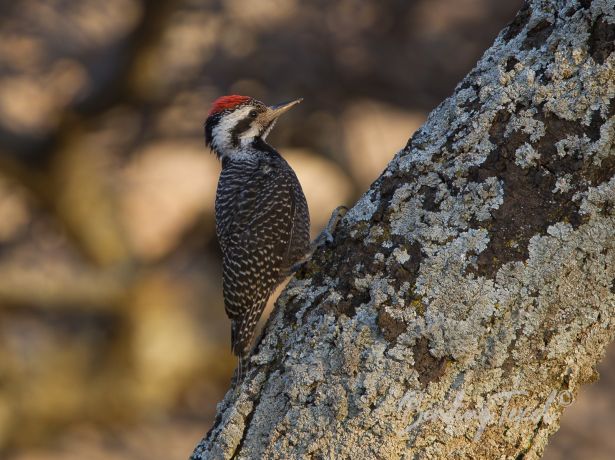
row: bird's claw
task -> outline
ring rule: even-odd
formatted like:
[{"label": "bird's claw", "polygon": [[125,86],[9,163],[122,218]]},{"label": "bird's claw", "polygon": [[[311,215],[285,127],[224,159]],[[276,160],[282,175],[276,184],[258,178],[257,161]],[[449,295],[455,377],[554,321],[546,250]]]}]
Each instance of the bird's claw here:
[{"label": "bird's claw", "polygon": [[334,238],[333,234],[338,225],[340,220],[344,217],[348,210],[347,206],[338,206],[332,213],[327,225],[318,236],[314,241],[312,246],[315,249],[326,244],[331,244],[334,242]]},{"label": "bird's claw", "polygon": [[290,267],[289,274],[295,273],[297,271],[309,260],[317,249],[327,244],[332,244],[334,241],[333,231],[334,232],[339,222],[344,216],[349,209],[345,206],[338,206],[333,212],[326,227],[321,232],[312,242],[310,246],[310,249],[305,256]]},{"label": "bird's claw", "polygon": [[334,209],[332,213],[328,223],[324,231],[325,231],[327,235],[327,241],[333,242],[333,233],[337,227],[340,221],[346,214],[348,210],[347,206],[341,205]]},{"label": "bird's claw", "polygon": [[320,247],[326,244],[330,244],[334,241],[333,236],[329,230],[328,229],[324,229],[318,236],[314,241],[313,245],[316,247]]}]

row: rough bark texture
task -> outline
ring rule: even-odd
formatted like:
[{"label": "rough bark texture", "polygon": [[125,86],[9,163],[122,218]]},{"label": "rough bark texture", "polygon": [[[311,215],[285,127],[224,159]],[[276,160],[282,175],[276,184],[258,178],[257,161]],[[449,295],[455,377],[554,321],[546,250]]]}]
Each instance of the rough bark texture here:
[{"label": "rough bark texture", "polygon": [[526,5],[450,97],[439,106],[342,222],[332,247],[317,254],[282,295],[253,356],[252,369],[238,394],[229,392],[219,406],[215,425],[193,453],[193,459],[416,458],[539,458],[550,435],[557,430],[559,417],[583,383],[596,379],[595,368],[615,330],[615,0],[533,0]]}]

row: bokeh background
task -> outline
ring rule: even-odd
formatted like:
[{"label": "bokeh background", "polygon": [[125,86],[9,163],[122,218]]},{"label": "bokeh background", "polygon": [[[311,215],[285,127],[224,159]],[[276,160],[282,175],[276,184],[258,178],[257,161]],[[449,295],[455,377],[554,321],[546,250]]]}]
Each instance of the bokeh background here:
[{"label": "bokeh background", "polygon": [[[306,100],[282,119],[269,138],[296,170],[308,197],[315,233],[324,224],[334,206],[353,203],[439,102],[447,97],[521,5],[521,0],[309,0],[166,0],[21,0],[0,2],[0,458],[12,460],[101,459],[185,459],[213,421],[215,405],[227,389],[235,363],[229,349],[229,325],[223,311],[219,252],[214,234],[213,207],[219,164],[204,147],[202,125],[213,98],[228,93],[249,94],[270,104],[302,96]],[[615,355],[614,349],[602,367],[603,380],[584,391],[566,415],[561,429],[545,458],[613,458]]]}]

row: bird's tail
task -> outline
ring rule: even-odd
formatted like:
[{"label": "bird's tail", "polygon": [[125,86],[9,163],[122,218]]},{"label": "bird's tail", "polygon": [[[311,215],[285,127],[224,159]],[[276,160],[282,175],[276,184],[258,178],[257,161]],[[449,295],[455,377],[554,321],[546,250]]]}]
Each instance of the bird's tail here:
[{"label": "bird's tail", "polygon": [[238,356],[238,362],[236,372],[236,376],[235,381],[236,387],[240,387],[243,382],[244,377],[247,370],[249,356],[246,354]]},{"label": "bird's tail", "polygon": [[231,335],[232,351],[238,358],[238,363],[236,383],[239,386],[242,382],[244,377],[249,369],[249,358],[252,348],[252,343],[258,321],[266,304],[268,295],[260,297],[258,301],[254,303],[252,308],[248,310],[246,314],[239,317],[231,318]]},{"label": "bird's tail", "polygon": [[250,343],[253,335],[246,337],[245,324],[242,322],[233,320],[231,328],[231,345],[233,353],[238,357],[238,363],[235,376],[235,384],[238,388],[242,383],[248,369],[250,350]]}]

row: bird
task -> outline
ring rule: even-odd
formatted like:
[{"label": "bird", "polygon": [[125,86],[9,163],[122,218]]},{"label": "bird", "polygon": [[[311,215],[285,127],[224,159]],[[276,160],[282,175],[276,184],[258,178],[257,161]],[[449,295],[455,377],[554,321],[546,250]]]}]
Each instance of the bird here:
[{"label": "bird", "polygon": [[238,359],[235,383],[242,382],[256,327],[267,301],[277,286],[307,260],[318,246],[332,239],[332,231],[345,213],[345,206],[337,207],[326,228],[314,242],[310,242],[310,218],[307,202],[301,185],[294,171],[280,153],[267,143],[266,139],[280,116],[303,100],[299,99],[270,106],[248,96],[229,95],[220,97],[214,101],[204,124],[205,143],[221,162],[222,167],[218,182],[215,201],[216,234],[222,254],[224,309],[231,322],[231,349]]}]

